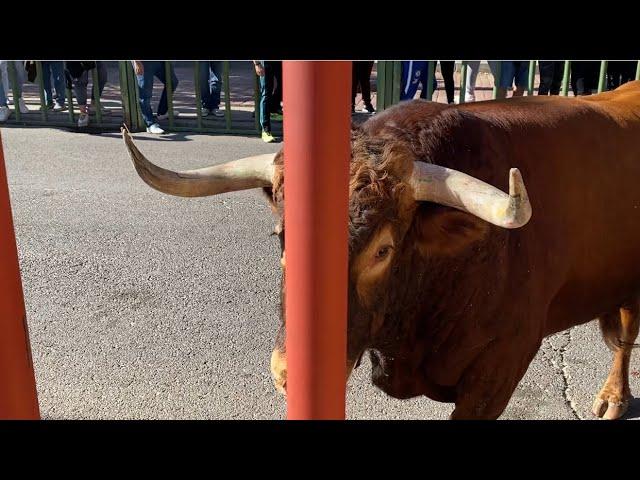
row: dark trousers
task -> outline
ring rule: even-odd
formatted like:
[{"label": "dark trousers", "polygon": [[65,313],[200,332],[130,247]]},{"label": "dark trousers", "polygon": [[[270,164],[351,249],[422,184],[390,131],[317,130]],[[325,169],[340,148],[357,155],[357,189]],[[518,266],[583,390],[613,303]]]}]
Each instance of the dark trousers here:
[{"label": "dark trousers", "polygon": [[[454,101],[455,84],[454,83],[454,73],[455,61],[440,61],[441,73],[443,77],[445,85],[445,89],[448,103],[453,103]],[[420,98],[426,98],[426,88],[423,89],[421,93]],[[434,73],[435,75],[435,68]]]},{"label": "dark trousers", "polygon": [[637,66],[637,62],[633,61],[608,61],[607,75],[608,83],[607,88],[610,90],[614,89],[627,82],[634,80]]},{"label": "dark trousers", "polygon": [[354,107],[358,84],[359,85],[362,93],[362,97],[364,102],[367,106],[371,104],[371,92],[370,77],[374,62],[372,61],[354,61],[352,64],[352,107]]},{"label": "dark trousers", "polygon": [[283,96],[282,83],[282,62],[265,62],[270,64],[273,79],[275,84],[273,87],[273,93],[271,97],[271,113],[281,113],[282,109],[281,104]]},{"label": "dark trousers", "polygon": [[600,62],[596,61],[575,61],[571,63],[571,85],[574,96],[589,95],[591,94],[591,90],[597,89],[600,65]]},{"label": "dark trousers", "polygon": [[564,73],[564,61],[539,61],[540,79],[540,83],[538,91],[538,95],[559,95]]}]

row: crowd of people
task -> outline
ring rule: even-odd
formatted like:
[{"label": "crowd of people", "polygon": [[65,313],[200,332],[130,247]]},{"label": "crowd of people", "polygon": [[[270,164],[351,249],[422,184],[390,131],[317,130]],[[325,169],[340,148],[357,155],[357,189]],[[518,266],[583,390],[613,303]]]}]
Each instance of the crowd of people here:
[{"label": "crowd of people", "polygon": [[[96,103],[94,87],[91,96],[91,105],[87,104],[89,75],[96,71],[100,97],[108,80],[106,64],[100,61],[42,61],[41,66],[44,103],[43,108],[56,112],[66,111],[69,100],[65,97],[67,89],[72,91],[79,108],[77,127],[87,127],[90,122],[90,113]],[[172,62],[132,60],[131,64],[135,73],[140,109],[147,132],[155,134],[165,133],[158,121],[168,118],[167,73],[170,77],[171,90],[175,91],[179,83]],[[272,133],[271,119],[282,119],[282,61],[253,60],[253,65],[260,89],[259,118],[263,141],[270,143],[278,140]],[[5,122],[11,115],[11,103],[23,114],[29,111],[22,96],[23,84],[37,81],[38,70],[34,61],[13,61],[16,84],[10,88],[9,61],[0,61],[0,122]],[[226,114],[220,108],[223,62],[219,61],[198,61],[201,117],[222,117]],[[488,61],[489,67],[493,75],[497,98],[506,98],[509,89],[514,97],[524,95],[529,83],[529,61]],[[421,87],[420,98],[428,99],[428,82],[432,81],[432,92],[437,89],[434,63],[429,81],[429,61],[402,61],[400,101],[413,99]],[[589,95],[597,91],[600,71],[600,61],[572,61],[569,75],[571,88],[575,96]],[[376,113],[371,98],[371,77],[374,61],[353,61],[352,68],[351,112],[355,113],[357,93],[360,89],[364,106],[360,112],[370,114]],[[538,61],[540,80],[537,95],[559,95],[564,75],[565,61]],[[608,63],[605,89],[612,89],[635,78],[637,61],[613,61]],[[439,61],[448,104],[455,104],[454,61]],[[468,61],[464,102],[475,102],[476,82],[482,61]],[[153,84],[156,78],[164,85],[154,116],[152,105]],[[101,109],[103,115],[109,114],[108,109]],[[174,119],[181,113],[173,110]],[[10,91],[15,98],[9,99]]]}]

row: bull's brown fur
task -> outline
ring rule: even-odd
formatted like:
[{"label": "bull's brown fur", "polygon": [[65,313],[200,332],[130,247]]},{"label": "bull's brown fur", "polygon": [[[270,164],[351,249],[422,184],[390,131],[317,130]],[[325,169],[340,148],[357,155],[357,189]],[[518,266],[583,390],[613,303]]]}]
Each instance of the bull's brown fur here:
[{"label": "bull's brown fur", "polygon": [[[350,259],[351,263],[384,225],[392,224],[395,250],[391,265],[364,308],[353,289],[359,272],[351,271],[349,306],[349,355],[351,360],[371,348],[374,383],[391,395],[401,398],[422,395],[456,404],[453,418],[495,418],[501,414],[544,337],[637,302],[640,285],[640,143],[640,82],[631,82],[612,92],[584,98],[533,97],[451,106],[417,100],[400,104],[377,115],[353,132],[350,195]],[[488,224],[466,213],[426,202],[415,203],[407,179],[415,159],[457,169],[506,191],[509,168],[520,168],[532,202],[533,217],[525,227],[508,231]],[[628,364],[629,349],[621,353],[606,385],[624,383],[611,398],[630,395],[624,371]],[[624,310],[623,325],[613,329],[610,318],[604,324],[608,331],[623,331],[625,343],[633,343],[637,334],[637,310]],[[281,214],[284,195],[281,170],[270,193]],[[369,323],[382,317],[381,328],[371,330]]]}]

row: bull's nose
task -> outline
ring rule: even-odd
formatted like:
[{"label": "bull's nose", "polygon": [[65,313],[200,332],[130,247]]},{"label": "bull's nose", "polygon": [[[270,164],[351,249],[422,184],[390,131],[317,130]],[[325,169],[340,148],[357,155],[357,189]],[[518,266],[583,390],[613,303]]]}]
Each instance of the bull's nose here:
[{"label": "bull's nose", "polygon": [[286,354],[277,349],[273,350],[271,358],[271,372],[276,390],[286,396],[287,370],[287,365]]}]

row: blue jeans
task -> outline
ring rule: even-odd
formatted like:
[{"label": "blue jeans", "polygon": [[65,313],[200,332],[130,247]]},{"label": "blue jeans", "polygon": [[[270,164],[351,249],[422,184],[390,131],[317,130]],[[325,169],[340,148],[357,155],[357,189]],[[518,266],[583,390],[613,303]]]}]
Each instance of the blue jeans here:
[{"label": "blue jeans", "polygon": [[57,96],[56,103],[62,106],[65,106],[66,94],[66,84],[64,72],[64,63],[61,61],[42,61],[43,81],[43,85],[45,100],[45,104],[49,107],[53,107],[54,103],[52,94],[51,83],[51,77],[53,77],[54,86]]},{"label": "blue jeans", "polygon": [[199,61],[199,75],[201,102],[201,107],[210,110],[219,109],[221,92],[223,66],[221,61]]},{"label": "blue jeans", "polygon": [[529,61],[504,61],[500,62],[492,61],[488,61],[490,68],[495,79],[497,68],[497,64],[501,62],[501,69],[499,82],[496,81],[498,87],[505,88],[511,88],[515,82],[516,87],[526,88],[528,85]]},{"label": "blue jeans", "polygon": [[[140,104],[144,121],[148,127],[155,123],[151,106],[151,101],[153,89],[154,76],[158,78],[164,85],[163,91],[159,102],[157,111],[158,115],[163,115],[167,113],[168,109],[166,83],[166,77],[165,62],[161,61],[143,61],[144,72],[143,75],[136,75],[140,100]],[[176,75],[172,64],[170,64],[170,68],[172,87],[172,93],[178,85],[178,79]]]},{"label": "blue jeans", "polygon": [[[418,84],[422,84],[423,93],[422,98],[426,98],[426,91],[427,87],[425,81],[428,74],[428,61],[403,61],[402,64],[400,101],[413,99],[418,89]],[[432,80],[433,84],[433,91],[437,90],[437,82],[435,76],[435,67],[434,70],[434,76]]]}]

